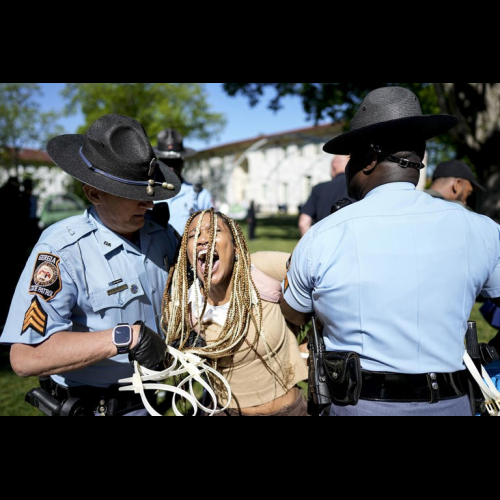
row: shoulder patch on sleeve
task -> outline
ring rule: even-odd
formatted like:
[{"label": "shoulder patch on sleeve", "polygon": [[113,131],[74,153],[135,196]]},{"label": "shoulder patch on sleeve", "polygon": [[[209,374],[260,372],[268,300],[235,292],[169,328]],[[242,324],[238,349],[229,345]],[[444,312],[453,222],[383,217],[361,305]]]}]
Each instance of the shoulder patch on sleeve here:
[{"label": "shoulder patch on sleeve", "polygon": [[26,313],[23,324],[23,328],[21,334],[22,336],[28,329],[32,329],[41,336],[45,338],[46,332],[48,315],[43,310],[39,301],[38,297],[34,297],[30,306],[30,307]]},{"label": "shoulder patch on sleeve", "polygon": [[39,253],[36,260],[30,286],[29,293],[33,295],[37,295],[47,302],[55,298],[62,289],[62,283],[59,266],[60,258],[55,255],[47,253]]}]

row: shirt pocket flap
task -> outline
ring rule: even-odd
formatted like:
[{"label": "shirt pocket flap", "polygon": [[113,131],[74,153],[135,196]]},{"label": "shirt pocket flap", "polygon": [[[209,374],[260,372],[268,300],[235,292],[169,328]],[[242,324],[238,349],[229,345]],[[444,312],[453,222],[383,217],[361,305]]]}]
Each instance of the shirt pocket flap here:
[{"label": "shirt pocket flap", "polygon": [[114,285],[105,289],[95,291],[90,293],[90,299],[94,312],[97,312],[114,308],[122,308],[132,301],[144,295],[144,290],[139,279],[135,277]]}]

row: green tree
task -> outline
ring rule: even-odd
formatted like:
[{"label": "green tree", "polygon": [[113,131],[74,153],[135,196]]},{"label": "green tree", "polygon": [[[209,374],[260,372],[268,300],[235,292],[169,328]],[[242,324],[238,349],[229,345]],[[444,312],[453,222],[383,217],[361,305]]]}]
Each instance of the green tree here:
[{"label": "green tree", "polygon": [[500,221],[500,150],[498,146],[500,142],[500,83],[433,83],[441,109],[460,118],[460,124],[450,133],[457,150],[457,156],[469,161],[475,168],[481,181],[488,189],[487,195],[483,197],[481,207],[484,213]]},{"label": "green tree", "polygon": [[87,122],[81,127],[80,132],[86,131],[90,125],[103,115],[113,113],[129,116],[138,120],[144,127],[154,145],[156,136],[164,128],[174,128],[187,137],[207,139],[218,135],[225,125],[225,120],[223,115],[211,111],[208,103],[204,85],[199,83],[67,83],[63,93],[69,102],[66,110],[67,114],[73,114],[80,108]]},{"label": "green tree", "polygon": [[258,104],[263,96],[266,89],[272,87],[276,93],[267,107],[278,112],[282,107],[282,98],[289,96],[298,96],[302,99],[304,110],[310,119],[314,120],[316,123],[326,118],[330,118],[334,121],[343,121],[351,118],[364,97],[369,91],[388,85],[398,85],[407,87],[424,97],[423,102],[424,112],[435,112],[438,108],[438,101],[430,83],[224,83],[224,89],[231,97],[240,94],[248,97],[251,106]]},{"label": "green tree", "polygon": [[61,132],[61,129],[56,124],[58,115],[52,112],[48,113],[41,112],[41,108],[36,98],[42,95],[39,85],[35,83],[0,83],[0,165],[6,168],[18,168],[20,164],[20,152],[27,147],[37,147],[44,148],[49,137]]},{"label": "green tree", "polygon": [[282,105],[282,98],[288,96],[299,96],[302,100],[304,109],[309,118],[317,123],[327,117],[335,121],[343,121],[347,124],[364,97],[370,91],[384,86],[399,85],[412,89],[420,97],[424,114],[443,112],[458,116],[461,120],[459,126],[448,136],[441,138],[440,146],[451,145],[456,156],[469,162],[475,169],[480,181],[488,187],[488,193],[479,199],[479,210],[500,221],[500,151],[498,147],[500,136],[500,83],[224,83],[224,89],[231,97],[240,94],[246,96],[253,107],[263,98],[265,89],[272,88],[276,93],[269,103],[269,108],[278,111]]}]

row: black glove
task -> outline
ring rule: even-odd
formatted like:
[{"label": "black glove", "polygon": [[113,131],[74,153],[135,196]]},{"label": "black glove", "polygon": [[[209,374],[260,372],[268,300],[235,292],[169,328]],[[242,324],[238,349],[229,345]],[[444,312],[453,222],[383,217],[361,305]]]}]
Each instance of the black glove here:
[{"label": "black glove", "polygon": [[156,371],[162,371],[165,367],[164,363],[167,350],[167,346],[165,342],[157,333],[145,326],[144,322],[139,322],[135,324],[141,326],[137,345],[129,351],[129,359],[132,364],[135,360],[143,367]]}]

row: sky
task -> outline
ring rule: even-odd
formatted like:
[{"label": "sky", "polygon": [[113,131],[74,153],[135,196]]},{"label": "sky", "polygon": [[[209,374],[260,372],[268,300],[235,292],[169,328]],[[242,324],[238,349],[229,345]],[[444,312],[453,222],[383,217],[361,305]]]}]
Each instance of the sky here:
[{"label": "sky", "polygon": [[[228,123],[218,138],[212,139],[209,143],[195,139],[186,139],[185,146],[198,150],[202,150],[222,144],[253,138],[258,136],[277,133],[313,126],[313,122],[307,121],[300,99],[296,97],[287,98],[283,100],[284,108],[276,113],[266,108],[273,95],[271,90],[256,107],[251,108],[246,97],[230,97],[222,90],[222,83],[207,83],[206,88],[208,99],[213,111],[224,114]],[[65,87],[65,83],[39,83],[44,94],[40,101],[44,111],[61,111],[66,103],[59,93]],[[60,123],[67,133],[75,133],[77,128],[85,122],[80,114],[75,116],[61,119]]]}]

